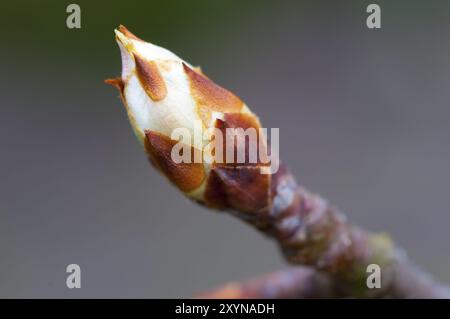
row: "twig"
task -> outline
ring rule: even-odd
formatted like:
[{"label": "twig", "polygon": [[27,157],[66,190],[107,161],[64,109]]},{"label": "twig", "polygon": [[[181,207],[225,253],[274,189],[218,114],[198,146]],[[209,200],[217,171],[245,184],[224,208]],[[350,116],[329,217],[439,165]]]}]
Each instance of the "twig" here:
[{"label": "twig", "polygon": [[[308,265],[331,276],[333,280],[333,287],[339,287],[339,296],[346,295],[356,297],[384,297],[389,296],[399,298],[450,298],[450,293],[448,288],[436,282],[407,259],[403,251],[394,246],[388,236],[381,234],[372,234],[347,222],[345,216],[319,196],[311,193],[304,188],[297,186],[293,176],[283,167],[272,177],[271,198],[269,208],[258,212],[239,213],[235,215],[252,224],[269,236],[277,240],[284,255],[289,262],[298,265]],[[382,285],[380,289],[369,289],[366,283],[367,276],[366,267],[371,264],[380,265],[382,278]],[[322,290],[323,286],[315,287],[316,292]],[[300,279],[299,284],[306,282]]]},{"label": "twig", "polygon": [[[340,212],[320,197],[312,194],[303,188],[297,186],[292,176],[284,167],[277,174],[272,188],[273,204],[267,211],[254,215],[250,219],[248,214],[236,214],[246,221],[258,226],[258,228],[277,240],[286,257],[291,263],[309,265],[329,275],[301,266],[240,283],[230,283],[216,290],[198,295],[205,298],[323,298],[362,297],[423,298],[450,298],[450,289],[434,281],[432,277],[414,265],[400,249],[394,247],[386,235],[376,235],[370,234],[348,223]],[[366,284],[366,266],[373,263],[380,265],[382,272],[382,289],[369,289]]]},{"label": "twig", "polygon": [[[388,236],[381,234],[371,234],[347,222],[345,216],[319,196],[311,193],[304,188],[297,186],[293,177],[284,166],[272,178],[270,207],[260,212],[240,213],[235,215],[254,225],[269,236],[277,240],[287,260],[294,264],[311,266],[331,276],[333,281],[328,280],[326,285],[313,286],[317,284],[312,273],[305,274],[303,268],[299,270],[292,284],[284,291],[295,292],[298,288],[299,296],[310,297],[309,291],[322,292],[323,297],[333,296],[328,292],[333,291],[335,296],[415,298],[450,298],[450,292],[448,288],[438,283],[412,263],[401,250],[393,245]],[[382,285],[380,289],[368,289],[366,282],[368,274],[366,270],[369,264],[377,264],[381,267]],[[258,291],[255,287],[263,289],[271,281],[276,286],[278,282],[275,277],[268,277],[260,282],[252,283],[251,296],[265,296],[265,291]],[[247,284],[243,284],[238,291],[247,291]],[[301,287],[296,287],[297,284],[306,286],[305,290]]]},{"label": "twig", "polygon": [[395,273],[392,278],[392,282],[388,296],[394,298],[407,298],[436,299],[450,299],[450,291],[449,287],[435,281],[432,276],[425,272],[408,259],[405,254],[397,253],[396,262]]},{"label": "twig", "polygon": [[195,298],[221,299],[290,299],[329,298],[344,297],[329,277],[310,268],[300,266],[286,270],[268,274],[243,282],[234,282],[226,284],[214,290],[199,294]]},{"label": "twig", "polygon": [[[302,266],[297,266],[289,269],[268,274],[241,282],[231,282],[212,290],[197,294],[193,298],[220,299],[295,299],[342,298],[355,297],[345,292],[345,287],[340,286],[333,278],[327,275],[308,267]],[[383,297],[390,298],[419,298],[423,299],[438,298],[450,298],[450,293],[448,288],[437,283],[428,275],[408,261],[404,261],[398,265],[398,274],[394,277],[389,292],[383,295]]]}]

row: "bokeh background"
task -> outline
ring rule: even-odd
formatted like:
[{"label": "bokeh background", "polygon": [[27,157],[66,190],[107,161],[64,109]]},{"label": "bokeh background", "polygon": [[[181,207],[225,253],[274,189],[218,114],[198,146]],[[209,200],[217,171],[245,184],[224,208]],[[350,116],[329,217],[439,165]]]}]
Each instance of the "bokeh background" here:
[{"label": "bokeh background", "polygon": [[[66,29],[66,1],[8,1],[0,4],[0,297],[55,297],[66,298],[87,297],[185,297],[231,280],[240,280],[287,266],[273,243],[249,227],[227,215],[208,211],[184,198],[150,166],[132,132],[116,90],[104,84],[103,79],[120,74],[120,57],[113,35],[113,28],[122,23],[140,37],[170,49],[195,65],[201,65],[205,73],[243,98],[261,118],[265,127],[279,127],[281,154],[303,184],[325,196],[345,211],[351,220],[371,230],[389,232],[416,262],[444,281],[450,282],[450,169],[450,105],[450,3],[446,1],[376,1],[382,8],[382,29],[369,31],[365,24],[368,1],[125,1],[76,1],[82,9],[82,29]],[[76,263],[82,267],[82,289],[66,289],[66,265]]]}]

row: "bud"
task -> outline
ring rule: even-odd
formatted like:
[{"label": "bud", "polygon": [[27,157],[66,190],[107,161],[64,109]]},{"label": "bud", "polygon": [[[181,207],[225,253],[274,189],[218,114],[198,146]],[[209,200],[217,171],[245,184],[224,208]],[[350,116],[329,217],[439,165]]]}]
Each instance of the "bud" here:
[{"label": "bud", "polygon": [[[211,81],[200,69],[189,64],[168,50],[139,39],[122,25],[115,32],[116,40],[120,48],[122,63],[121,77],[105,81],[118,88],[134,132],[138,139],[143,145],[152,163],[160,171],[187,196],[210,207],[223,209],[230,208],[245,212],[256,212],[268,207],[271,175],[263,172],[268,169],[265,136],[261,133],[259,120],[239,97]],[[257,132],[257,143],[259,154],[257,161],[240,163],[235,161],[231,163],[218,160],[218,154],[225,154],[227,147],[234,151],[230,158],[236,159],[237,154],[244,154],[246,161],[250,156],[249,151],[256,141],[245,142],[245,136],[237,136],[244,139],[244,143],[239,143],[239,139],[230,138],[227,143],[219,144],[217,136],[222,133],[223,137],[229,137],[229,128],[238,128],[242,131],[252,128]],[[187,163],[174,160],[174,152],[181,149],[180,156],[193,159]],[[176,139],[180,129],[189,134],[189,138]]]}]

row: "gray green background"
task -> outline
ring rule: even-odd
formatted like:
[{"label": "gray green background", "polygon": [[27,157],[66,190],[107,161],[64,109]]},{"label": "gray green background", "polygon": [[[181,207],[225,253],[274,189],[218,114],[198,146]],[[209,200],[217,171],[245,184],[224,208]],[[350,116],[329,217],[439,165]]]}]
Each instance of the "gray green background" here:
[{"label": "gray green background", "polygon": [[[242,97],[260,117],[265,127],[280,127],[281,157],[289,164],[301,183],[322,194],[345,211],[351,220],[371,230],[389,232],[398,243],[405,247],[412,258],[444,281],[450,282],[450,169],[449,125],[450,109],[450,3],[446,1],[125,1],[76,1],[82,8],[82,29],[69,31],[65,25],[67,1],[8,1],[0,6],[0,297],[146,297],[185,297],[231,280],[237,280],[286,267],[275,245],[252,229],[227,215],[208,211],[186,200],[152,168],[134,137],[116,90],[104,84],[102,79],[120,74],[119,52],[113,37],[113,28],[122,23],[142,38],[168,48],[193,64],[201,66],[206,74]],[[65,287],[65,267],[75,262],[82,267],[82,288],[70,290]],[[382,29],[367,30],[365,7],[372,2],[382,7]]]}]

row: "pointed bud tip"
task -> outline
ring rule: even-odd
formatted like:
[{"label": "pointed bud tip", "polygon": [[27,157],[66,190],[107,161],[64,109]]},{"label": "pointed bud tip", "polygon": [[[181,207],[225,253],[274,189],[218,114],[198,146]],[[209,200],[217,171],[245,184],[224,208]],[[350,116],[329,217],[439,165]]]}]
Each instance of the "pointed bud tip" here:
[{"label": "pointed bud tip", "polygon": [[116,41],[124,47],[127,48],[131,43],[131,42],[127,36],[119,30],[117,29],[114,30]]},{"label": "pointed bud tip", "polygon": [[115,30],[117,35],[117,31],[119,32],[128,38],[131,39],[142,41],[144,41],[143,40],[139,38],[131,32],[123,25],[119,25],[119,27]]}]

